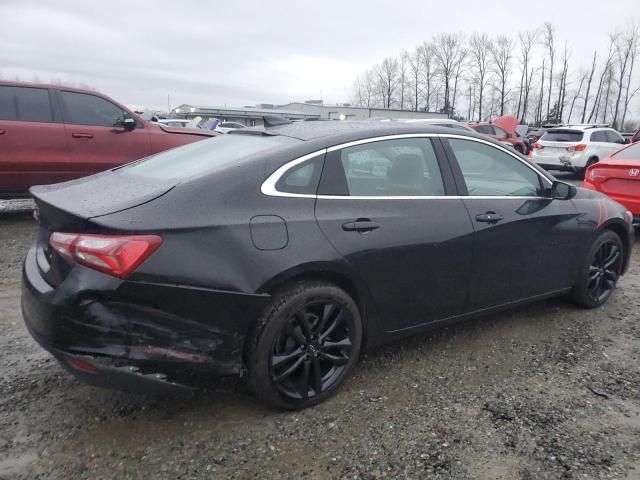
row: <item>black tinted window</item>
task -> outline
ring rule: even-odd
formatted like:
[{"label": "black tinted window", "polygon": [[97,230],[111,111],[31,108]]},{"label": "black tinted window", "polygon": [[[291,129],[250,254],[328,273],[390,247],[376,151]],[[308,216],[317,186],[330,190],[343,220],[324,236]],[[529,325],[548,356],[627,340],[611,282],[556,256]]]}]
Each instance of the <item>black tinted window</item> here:
[{"label": "black tinted window", "polygon": [[488,125],[479,125],[474,127],[473,127],[476,131],[480,133],[489,135],[493,135],[494,131],[492,126]]},{"label": "black tinted window", "polygon": [[0,86],[0,120],[17,120],[17,108],[15,96],[15,87],[5,86]]},{"label": "black tinted window", "polygon": [[611,143],[623,144],[624,140],[621,135],[620,135],[616,132],[612,130],[607,130],[609,131],[605,131],[606,137],[608,142]]},{"label": "black tinted window", "polygon": [[483,143],[468,140],[450,139],[448,141],[454,153],[463,175],[467,188],[469,196],[539,196],[541,187],[539,175],[532,169],[519,160],[497,148]]},{"label": "black tinted window", "polygon": [[580,142],[583,138],[583,132],[576,130],[549,130],[544,133],[540,139],[542,141],[565,142]]},{"label": "black tinted window", "polygon": [[340,161],[346,180],[349,195],[354,196],[435,196],[444,195],[444,189],[442,177],[432,144],[429,139],[416,138],[374,142],[347,148],[340,151]]},{"label": "black tinted window", "polygon": [[124,112],[118,107],[109,101],[93,95],[63,91],[61,93],[66,109],[66,122],[73,124],[111,127],[115,125],[117,121],[123,117]]},{"label": "black tinted window", "polygon": [[9,120],[16,120],[34,122],[53,122],[53,116],[48,91],[42,88],[16,87],[4,86],[0,88],[0,119]]}]

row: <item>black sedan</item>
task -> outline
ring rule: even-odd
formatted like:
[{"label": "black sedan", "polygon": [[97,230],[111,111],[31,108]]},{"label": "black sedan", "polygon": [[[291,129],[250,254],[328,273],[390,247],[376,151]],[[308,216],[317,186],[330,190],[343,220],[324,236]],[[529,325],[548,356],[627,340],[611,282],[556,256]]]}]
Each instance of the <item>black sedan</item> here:
[{"label": "black sedan", "polygon": [[92,384],[132,389],[192,388],[192,378],[201,373],[244,376],[259,397],[277,407],[296,409],[316,404],[331,395],[350,372],[362,348],[456,321],[553,296],[566,295],[583,307],[595,308],[607,301],[628,264],[634,236],[629,212],[605,196],[560,182],[516,153],[485,136],[426,125],[343,122],[303,122],[243,130],[169,151],[94,176],[56,185],[33,188],[40,228],[37,242],[24,261],[23,316],[33,337],[75,375]]}]

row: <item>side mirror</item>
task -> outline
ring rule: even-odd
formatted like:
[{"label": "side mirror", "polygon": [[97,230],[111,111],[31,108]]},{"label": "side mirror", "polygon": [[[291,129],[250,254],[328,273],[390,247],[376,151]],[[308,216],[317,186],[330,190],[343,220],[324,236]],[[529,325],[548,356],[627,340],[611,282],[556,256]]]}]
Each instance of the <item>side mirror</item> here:
[{"label": "side mirror", "polygon": [[124,112],[121,118],[120,118],[115,122],[114,126],[122,128],[126,131],[131,131],[136,128],[137,123],[135,119],[131,115],[126,112]]},{"label": "side mirror", "polygon": [[577,194],[577,190],[575,186],[565,182],[559,181],[554,181],[550,190],[550,196],[552,199],[563,200],[568,200],[572,198]]}]

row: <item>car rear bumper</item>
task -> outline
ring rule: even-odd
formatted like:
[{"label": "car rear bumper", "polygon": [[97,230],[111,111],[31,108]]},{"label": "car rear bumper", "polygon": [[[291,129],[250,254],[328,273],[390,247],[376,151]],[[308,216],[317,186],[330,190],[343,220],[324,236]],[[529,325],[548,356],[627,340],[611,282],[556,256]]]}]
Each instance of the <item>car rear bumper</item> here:
[{"label": "car rear bumper", "polygon": [[531,156],[531,160],[541,167],[547,170],[569,171],[576,172],[584,168],[586,164],[586,160],[582,152],[578,152],[571,154],[555,154],[551,155],[547,154],[543,155],[535,153],[534,149],[534,154]]},{"label": "car rear bumper", "polygon": [[162,390],[185,387],[198,373],[222,375],[237,374],[241,371],[244,340],[250,323],[258,318],[270,297],[266,295],[247,294],[192,287],[123,281],[79,266],[56,289],[45,281],[38,267],[35,247],[27,255],[23,269],[22,308],[24,320],[30,333],[39,344],[55,356],[68,371],[90,384],[130,390]]}]

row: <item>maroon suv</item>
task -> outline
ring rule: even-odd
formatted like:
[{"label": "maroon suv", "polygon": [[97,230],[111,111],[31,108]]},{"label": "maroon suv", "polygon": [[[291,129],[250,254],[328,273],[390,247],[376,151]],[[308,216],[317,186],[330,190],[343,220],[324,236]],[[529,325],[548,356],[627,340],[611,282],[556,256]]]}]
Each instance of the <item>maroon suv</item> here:
[{"label": "maroon suv", "polygon": [[147,122],[125,107],[106,96],[96,92],[53,85],[33,84],[0,81],[0,198],[24,196],[32,185],[56,183],[92,174],[171,148],[217,135],[212,131],[175,128]]}]

